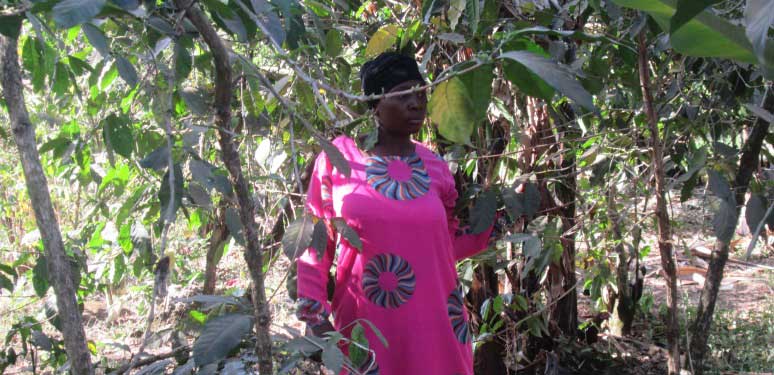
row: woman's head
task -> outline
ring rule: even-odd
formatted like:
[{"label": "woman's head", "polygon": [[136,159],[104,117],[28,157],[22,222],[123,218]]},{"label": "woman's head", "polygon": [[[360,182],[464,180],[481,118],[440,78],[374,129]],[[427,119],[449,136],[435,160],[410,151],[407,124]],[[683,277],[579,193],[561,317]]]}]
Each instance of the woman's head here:
[{"label": "woman's head", "polygon": [[[419,72],[415,59],[396,53],[384,53],[363,65],[360,73],[364,94],[369,95],[403,91],[419,85],[424,85],[425,81]],[[426,114],[427,98],[424,90],[413,93],[383,98],[369,103],[383,130],[394,134],[414,134],[420,129]]]}]

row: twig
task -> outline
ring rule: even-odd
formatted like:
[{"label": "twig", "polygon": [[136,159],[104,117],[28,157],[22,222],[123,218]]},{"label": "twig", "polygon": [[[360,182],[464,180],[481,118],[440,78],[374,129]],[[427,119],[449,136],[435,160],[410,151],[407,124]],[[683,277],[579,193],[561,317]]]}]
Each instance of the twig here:
[{"label": "twig", "polygon": [[134,368],[135,368],[151,364],[160,360],[166,359],[174,356],[186,350],[190,350],[192,346],[185,345],[173,349],[169,352],[144,358],[143,359],[128,363],[110,373],[113,374],[122,374]]},{"label": "twig", "polygon": [[[320,80],[315,80],[304,72],[298,66],[284,49],[273,38],[268,37],[274,48],[280,56],[296,73],[300,78],[308,83],[313,87],[318,86],[325,90],[350,100],[365,102],[384,98],[388,98],[426,90],[438,85],[443,82],[476,69],[486,64],[479,59],[470,67],[443,75],[443,78],[440,78],[426,85],[414,87],[410,89],[383,94],[367,95],[356,95],[334,87]],[[264,35],[270,36],[271,32],[262,20],[242,2],[236,2],[243,10],[258,26]],[[451,66],[446,72],[462,64],[469,64],[470,60]],[[319,95],[318,91],[315,95]]]}]

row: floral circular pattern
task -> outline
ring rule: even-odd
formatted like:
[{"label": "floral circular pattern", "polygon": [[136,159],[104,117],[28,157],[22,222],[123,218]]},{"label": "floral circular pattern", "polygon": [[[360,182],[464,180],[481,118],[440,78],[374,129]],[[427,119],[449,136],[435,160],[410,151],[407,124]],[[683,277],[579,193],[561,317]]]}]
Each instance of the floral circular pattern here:
[{"label": "floral circular pattern", "polygon": [[429,190],[430,182],[431,181],[422,159],[416,154],[408,156],[373,156],[368,159],[366,170],[366,175],[369,185],[386,197],[396,200],[411,200],[422,196]]},{"label": "floral circular pattern", "polygon": [[447,307],[449,319],[456,338],[457,338],[460,343],[465,344],[470,342],[469,324],[467,319],[467,315],[463,303],[463,295],[461,285],[458,285],[450,294],[447,301]]},{"label": "floral circular pattern", "polygon": [[413,269],[407,261],[397,255],[384,253],[374,256],[365,267],[362,280],[362,288],[367,298],[376,305],[387,308],[397,308],[408,301],[414,293],[416,281]]}]

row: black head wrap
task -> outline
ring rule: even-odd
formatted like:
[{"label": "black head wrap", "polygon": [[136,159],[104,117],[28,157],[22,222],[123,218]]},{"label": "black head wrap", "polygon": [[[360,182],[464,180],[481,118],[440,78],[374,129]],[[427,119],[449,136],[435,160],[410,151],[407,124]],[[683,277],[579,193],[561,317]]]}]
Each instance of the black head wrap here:
[{"label": "black head wrap", "polygon": [[[377,57],[365,63],[361,69],[360,74],[364,94],[367,95],[387,93],[396,86],[404,82],[415,80],[424,83],[425,82],[419,71],[417,63],[413,58],[393,52],[386,52],[381,54]],[[372,108],[378,103],[378,100],[368,102]]]}]

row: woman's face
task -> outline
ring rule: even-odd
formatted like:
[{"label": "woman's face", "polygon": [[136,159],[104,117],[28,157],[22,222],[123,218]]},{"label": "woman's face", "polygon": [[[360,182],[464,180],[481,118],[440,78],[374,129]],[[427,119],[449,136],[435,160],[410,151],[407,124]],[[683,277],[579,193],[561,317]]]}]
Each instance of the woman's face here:
[{"label": "woman's face", "polygon": [[[390,97],[380,99],[375,109],[375,113],[383,130],[389,133],[397,135],[410,135],[418,132],[424,122],[427,108],[427,97],[425,91],[420,91],[411,93]],[[417,80],[412,80],[401,83],[388,92],[396,92],[406,90],[424,83]]]}]

